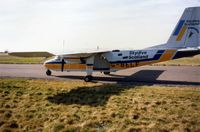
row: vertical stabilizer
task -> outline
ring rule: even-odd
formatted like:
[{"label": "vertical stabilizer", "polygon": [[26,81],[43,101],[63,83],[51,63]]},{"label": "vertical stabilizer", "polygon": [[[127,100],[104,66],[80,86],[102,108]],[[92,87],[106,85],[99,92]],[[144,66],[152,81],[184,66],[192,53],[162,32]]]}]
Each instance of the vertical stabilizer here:
[{"label": "vertical stabilizer", "polygon": [[183,14],[175,28],[170,37],[168,41],[165,45],[166,48],[183,48],[190,47],[194,48],[195,47],[199,47],[200,45],[200,36],[199,32],[200,28],[200,7],[189,7],[191,8],[186,8]]}]

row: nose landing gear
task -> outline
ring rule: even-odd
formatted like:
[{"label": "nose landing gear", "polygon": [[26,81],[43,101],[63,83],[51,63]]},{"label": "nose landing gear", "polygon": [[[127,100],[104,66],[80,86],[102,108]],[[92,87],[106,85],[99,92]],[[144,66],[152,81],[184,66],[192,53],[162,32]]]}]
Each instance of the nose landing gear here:
[{"label": "nose landing gear", "polygon": [[49,69],[46,71],[46,75],[50,76],[51,75],[51,71]]}]

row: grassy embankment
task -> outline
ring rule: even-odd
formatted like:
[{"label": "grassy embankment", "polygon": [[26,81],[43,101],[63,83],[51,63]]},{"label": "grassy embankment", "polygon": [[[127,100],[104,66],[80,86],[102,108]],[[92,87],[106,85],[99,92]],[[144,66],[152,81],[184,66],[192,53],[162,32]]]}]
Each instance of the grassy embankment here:
[{"label": "grassy embankment", "polygon": [[[20,57],[10,56],[6,54],[2,54],[1,52],[0,57],[0,64],[36,64],[43,63],[46,59],[42,57],[31,57],[33,58]],[[176,60],[173,60],[165,62],[154,64],[155,65],[159,65],[163,66],[168,65],[177,66],[181,65],[196,66],[200,66],[200,55],[196,55],[198,56],[195,56],[191,58],[184,58]]]},{"label": "grassy embankment", "polygon": [[18,57],[7,55],[9,54],[0,53],[0,64],[37,64],[42,63],[47,59],[44,57],[30,57],[32,58],[26,57]]},{"label": "grassy embankment", "polygon": [[196,55],[196,56],[189,58],[190,57],[186,58],[183,58],[175,60],[167,61],[168,62],[163,62],[155,64],[154,65],[169,66],[200,66],[200,55]]},{"label": "grassy embankment", "polygon": [[123,131],[121,130],[128,131],[140,130],[151,131],[170,131],[174,130],[183,131],[200,131],[200,87],[188,86],[158,86],[136,85],[126,86],[110,84],[101,84],[87,83],[80,81],[37,80],[19,79],[0,79],[0,131],[12,130],[21,131],[60,131],[74,131],[78,130],[83,131]]}]

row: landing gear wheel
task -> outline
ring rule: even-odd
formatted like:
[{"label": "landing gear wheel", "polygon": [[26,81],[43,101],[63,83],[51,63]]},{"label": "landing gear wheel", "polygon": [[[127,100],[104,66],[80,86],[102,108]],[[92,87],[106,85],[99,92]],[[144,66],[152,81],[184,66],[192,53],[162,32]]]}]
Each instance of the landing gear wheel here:
[{"label": "landing gear wheel", "polygon": [[111,73],[109,72],[104,72],[105,75],[109,75]]},{"label": "landing gear wheel", "polygon": [[85,82],[89,82],[93,80],[93,77],[90,75],[89,75],[85,77],[84,80]]},{"label": "landing gear wheel", "polygon": [[49,69],[46,71],[46,75],[50,76],[51,75],[51,71]]}]

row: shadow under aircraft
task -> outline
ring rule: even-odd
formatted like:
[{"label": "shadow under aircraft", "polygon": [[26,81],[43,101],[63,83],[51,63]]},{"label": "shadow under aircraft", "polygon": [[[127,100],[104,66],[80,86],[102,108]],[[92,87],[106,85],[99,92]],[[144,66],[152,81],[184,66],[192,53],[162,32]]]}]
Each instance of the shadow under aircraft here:
[{"label": "shadow under aircraft", "polygon": [[[116,82],[118,83],[112,84],[105,83],[103,84],[98,86],[90,87],[78,87],[75,89],[70,90],[72,91],[60,91],[62,92],[55,94],[57,95],[49,96],[47,99],[49,102],[57,104],[71,105],[74,104],[84,105],[95,106],[105,106],[110,97],[114,95],[118,95],[125,90],[130,89],[136,88],[136,87],[145,85],[146,86],[150,86],[156,84],[164,84],[175,85],[173,84],[180,85],[200,85],[200,83],[196,82],[187,82],[163,80],[157,80],[157,78],[165,71],[163,70],[142,70],[135,73],[130,76],[120,76],[110,75],[113,76],[108,78],[106,77],[96,77],[94,81],[96,82],[97,80],[99,81]],[[59,76],[57,77],[64,78],[77,79],[81,79],[85,77],[83,76]]]}]

